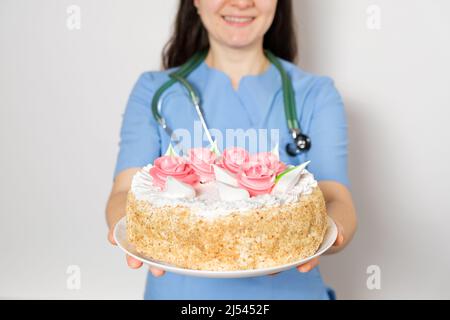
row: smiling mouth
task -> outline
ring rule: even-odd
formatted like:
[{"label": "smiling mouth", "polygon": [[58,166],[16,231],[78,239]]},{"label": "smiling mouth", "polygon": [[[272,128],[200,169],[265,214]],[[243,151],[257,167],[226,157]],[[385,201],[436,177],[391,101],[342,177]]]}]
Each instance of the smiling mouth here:
[{"label": "smiling mouth", "polygon": [[229,16],[222,16],[223,19],[227,24],[240,26],[244,26],[249,24],[255,20],[255,17]]}]

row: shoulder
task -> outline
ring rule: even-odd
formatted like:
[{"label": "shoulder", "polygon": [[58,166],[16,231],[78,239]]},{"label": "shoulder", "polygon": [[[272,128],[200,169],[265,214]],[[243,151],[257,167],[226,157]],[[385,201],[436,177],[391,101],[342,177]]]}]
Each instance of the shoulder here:
[{"label": "shoulder", "polygon": [[319,75],[308,72],[304,70],[295,64],[285,60],[281,59],[282,64],[287,72],[291,79],[294,90],[297,93],[301,92],[310,94],[313,93],[322,93],[328,90],[335,90],[334,80],[330,77],[325,75]]},{"label": "shoulder", "polygon": [[135,83],[134,88],[150,91],[155,91],[160,86],[164,83],[169,80],[169,73],[173,71],[171,68],[167,70],[157,71],[144,71],[137,77],[137,81]]},{"label": "shoulder", "polygon": [[148,104],[148,103],[152,98],[154,94],[165,82],[169,80],[169,73],[175,69],[167,69],[169,70],[155,71],[144,71],[140,73],[135,81],[130,94],[130,98],[137,100],[142,103]]},{"label": "shoulder", "polygon": [[344,107],[341,96],[335,86],[334,80],[329,76],[313,74],[304,70],[298,66],[290,62],[281,59],[283,66],[290,77],[295,94],[298,113],[305,120],[310,119],[316,114],[330,111],[341,113],[345,113]]}]

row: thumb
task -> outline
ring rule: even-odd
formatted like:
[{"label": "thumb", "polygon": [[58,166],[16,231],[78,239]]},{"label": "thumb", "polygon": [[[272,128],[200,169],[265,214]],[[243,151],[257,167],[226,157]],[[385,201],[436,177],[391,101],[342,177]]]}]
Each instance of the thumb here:
[{"label": "thumb", "polygon": [[113,245],[117,245],[117,244],[114,238],[114,227],[113,227],[109,230],[108,235],[108,241]]},{"label": "thumb", "polygon": [[337,247],[342,245],[344,242],[344,231],[343,227],[340,223],[335,221],[336,227],[337,225],[338,233],[336,239],[333,245]]}]

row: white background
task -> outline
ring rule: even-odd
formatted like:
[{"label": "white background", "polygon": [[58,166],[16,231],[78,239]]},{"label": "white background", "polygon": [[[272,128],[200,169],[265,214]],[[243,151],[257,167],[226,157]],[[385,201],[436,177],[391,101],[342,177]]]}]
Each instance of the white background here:
[{"label": "white background", "polygon": [[[117,152],[121,116],[131,89],[140,72],[160,68],[160,52],[170,32],[177,1],[6,0],[0,0],[0,253],[0,298],[142,298],[146,270],[134,271],[127,268],[122,254],[107,243],[104,209],[110,189]],[[326,281],[336,289],[339,298],[373,299],[384,298],[450,298],[450,266],[449,243],[450,207],[448,199],[449,162],[450,52],[450,2],[445,0],[296,0],[300,44],[300,65],[310,72],[331,76],[344,99],[349,121],[350,145],[350,171],[353,194],[359,217],[359,230],[351,245],[341,254],[323,258],[321,270]],[[81,30],[68,30],[66,8],[73,4],[81,7]],[[71,265],[78,265],[81,271],[81,290],[68,290],[66,269]],[[381,290],[369,290],[366,285],[370,265],[380,266],[381,274]],[[377,5],[381,10],[381,28],[375,31],[367,27],[369,5]]]}]

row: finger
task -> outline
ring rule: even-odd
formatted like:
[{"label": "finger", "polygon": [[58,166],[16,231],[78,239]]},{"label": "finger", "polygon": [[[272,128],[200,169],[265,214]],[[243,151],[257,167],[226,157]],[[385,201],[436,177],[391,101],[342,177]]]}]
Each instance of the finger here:
[{"label": "finger", "polygon": [[113,229],[112,227],[108,233],[108,241],[113,245],[117,245],[117,244],[114,238],[114,228]]},{"label": "finger", "polygon": [[141,267],[143,263],[140,261],[134,258],[129,255],[126,255],[126,258],[128,266],[133,269],[136,269]]},{"label": "finger", "polygon": [[337,227],[338,234],[334,243],[333,242],[333,246],[337,247],[338,246],[342,245],[344,242],[344,230],[342,226],[339,222],[335,221],[335,223]]},{"label": "finger", "polygon": [[302,273],[311,271],[314,268],[319,264],[319,259],[318,257],[313,259],[308,262],[297,267],[297,270]]},{"label": "finger", "polygon": [[303,272],[308,272],[312,270],[314,268],[319,264],[319,258],[315,258],[302,265],[297,267],[298,271]]},{"label": "finger", "polygon": [[333,246],[337,247],[342,245],[344,242],[344,236],[342,234],[338,234],[338,235],[333,245]]},{"label": "finger", "polygon": [[154,277],[160,277],[164,275],[165,273],[165,271],[161,269],[150,267],[152,268],[149,268],[150,271]]}]

